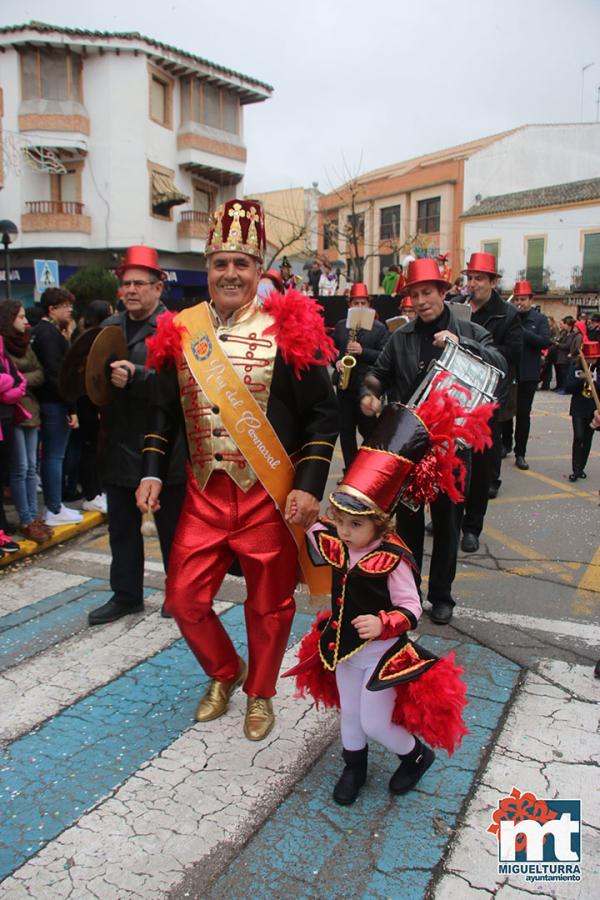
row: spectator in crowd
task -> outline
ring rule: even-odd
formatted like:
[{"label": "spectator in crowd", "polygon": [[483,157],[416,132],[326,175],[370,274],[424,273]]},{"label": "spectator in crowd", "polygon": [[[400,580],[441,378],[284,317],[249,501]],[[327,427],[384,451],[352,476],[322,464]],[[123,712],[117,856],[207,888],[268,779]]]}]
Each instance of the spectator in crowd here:
[{"label": "spectator in crowd", "polygon": [[310,286],[312,297],[319,298],[319,286],[321,277],[323,273],[318,260],[314,260],[308,274],[308,281]]},{"label": "spectator in crowd", "polygon": [[[360,390],[364,376],[369,366],[374,364],[380,352],[386,344],[389,334],[385,325],[375,320],[371,330],[360,329],[351,341],[345,318],[336,323],[333,335],[333,339],[338,351],[338,358],[335,365],[334,383],[337,388],[337,397],[340,416],[340,441],[346,470],[357,454],[357,429],[364,440],[373,432],[377,422],[375,418],[364,415],[360,409]],[[356,283],[352,287],[348,303],[349,308],[370,307],[369,293],[366,284]],[[342,358],[347,355],[353,356],[357,363],[351,370],[350,378],[347,388],[343,390],[338,387],[343,370]]]},{"label": "spectator in crowd", "polygon": [[575,327],[575,319],[569,315],[562,318],[559,324],[560,332],[558,343],[556,366],[557,384],[554,390],[559,393],[565,394],[564,386],[567,374],[570,365],[577,357],[583,342],[583,337],[580,330]]},{"label": "spectator in crowd", "polygon": [[63,332],[71,324],[74,299],[73,294],[62,288],[48,288],[42,295],[40,303],[43,313],[42,320],[32,329],[32,346],[43,368],[45,379],[37,393],[41,409],[41,439],[42,443],[41,478],[46,509],[44,521],[50,527],[80,522],[83,516],[76,510],[66,507],[62,501],[63,466],[70,430],[79,426],[73,406],[66,403],[59,390],[59,377],[62,364],[69,348],[69,341]]},{"label": "spectator in crowd", "polygon": [[319,280],[318,295],[326,297],[334,296],[336,291],[336,277],[332,270],[331,264],[327,260],[323,260],[322,263],[323,270]]},{"label": "spectator in crowd", "polygon": [[[516,419],[514,436],[515,464],[520,470],[527,470],[529,466],[525,457],[530,428],[530,414],[540,375],[540,362],[542,350],[550,346],[550,335],[546,317],[533,308],[533,292],[529,281],[518,281],[515,285],[513,293],[514,301],[519,313],[523,330],[523,343],[517,376],[517,392]],[[502,439],[505,451],[511,452],[513,437],[513,417],[502,423]]]},{"label": "spectator in crowd", "polygon": [[590,318],[587,329],[588,336],[588,340],[596,342],[600,340],[600,313],[593,313]]},{"label": "spectator in crowd", "polygon": [[[494,346],[490,334],[482,327],[470,321],[455,318],[452,308],[443,301],[450,284],[441,279],[434,259],[419,259],[408,265],[407,288],[416,312],[416,318],[394,332],[365,378],[361,408],[366,415],[377,415],[381,408],[381,395],[393,387],[400,402],[406,403],[425,377],[430,363],[442,355],[448,338],[506,373],[506,361]],[[437,624],[446,624],[451,620],[455,603],[451,591],[456,569],[463,504],[453,504],[445,493],[440,493],[430,506],[433,526],[433,546],[429,573],[428,598],[432,606],[430,617]],[[414,512],[400,503],[396,520],[398,533],[411,547],[419,569],[422,565],[424,541],[424,511],[422,507]]]},{"label": "spectator in crowd", "polygon": [[[105,514],[107,510],[106,496],[103,489],[100,470],[98,462],[99,422],[99,411],[86,395],[77,399],[77,412],[79,423],[80,447],[79,470],[79,479],[84,499],[82,508],[87,511],[98,511]],[[87,305],[81,325],[83,331],[97,326],[113,314],[113,309],[109,302],[101,300],[94,300]]]},{"label": "spectator in crowd", "polygon": [[19,546],[7,533],[8,526],[4,506],[4,486],[8,482],[12,461],[16,415],[17,410],[21,411],[23,416],[28,417],[20,402],[26,391],[26,381],[13,364],[5,350],[3,339],[0,335],[0,556],[19,550]]},{"label": "spectator in crowd", "polygon": [[[568,476],[571,482],[586,478],[585,467],[589,457],[594,430],[595,404],[585,377],[583,364],[580,359],[571,361],[565,382],[565,393],[572,395],[569,410],[572,421],[573,436],[572,451],[572,473]],[[581,352],[587,362],[596,390],[600,392],[600,371],[598,364],[600,357],[600,343],[585,341],[582,346]]]},{"label": "spectator in crowd", "polygon": [[285,292],[283,281],[280,274],[278,271],[272,268],[262,273],[258,285],[257,292],[257,296],[264,301],[273,290],[280,294],[284,294]]},{"label": "spectator in crowd", "polygon": [[[522,327],[516,308],[503,300],[496,289],[498,278],[495,255],[489,253],[478,252],[472,253],[464,273],[467,277],[472,312],[471,321],[482,327],[492,336],[493,344],[505,360],[510,382],[514,381],[521,353],[522,341]],[[479,547],[479,541],[489,500],[496,497],[501,483],[500,474],[502,454],[501,422],[507,415],[502,408],[509,397],[506,390],[499,398],[500,405],[491,422],[493,445],[481,453],[472,453],[471,480],[465,502],[461,548],[465,552],[476,552]]]},{"label": "spectator in crowd", "polygon": [[389,267],[387,272],[383,279],[382,286],[383,293],[390,296],[400,294],[404,288],[406,282],[402,272],[402,265],[393,265]]},{"label": "spectator in crowd", "polygon": [[400,313],[404,316],[410,321],[414,320],[417,316],[412,300],[408,294],[402,298],[400,305]]},{"label": "spectator in crowd", "polygon": [[[127,615],[143,610],[144,546],[141,530],[141,515],[136,505],[135,491],[142,473],[142,450],[155,377],[154,370],[146,368],[146,339],[155,334],[159,315],[167,310],[161,301],[165,273],[160,268],[156,251],[148,246],[133,246],[127,250],[125,258],[116,271],[121,283],[121,295],[125,309],[105,320],[102,325],[122,328],[127,344],[127,358],[113,361],[111,365],[111,382],[115,389],[114,398],[103,410],[101,475],[106,494],[111,555],[110,583],[113,595],[106,603],[90,612],[88,619],[90,625],[106,624]],[[161,509],[156,511],[155,519],[165,571],[184,495],[185,473],[183,438],[180,434],[172,453],[161,498]]]},{"label": "spectator in crowd", "polygon": [[43,385],[44,377],[42,367],[30,344],[30,330],[24,308],[17,300],[7,300],[0,304],[0,334],[4,340],[4,346],[12,362],[26,381],[26,392],[19,401],[30,417],[18,413],[19,423],[14,426],[14,441],[10,471],[10,485],[12,498],[19,518],[19,530],[24,537],[37,543],[43,543],[52,536],[53,530],[39,519],[37,497],[37,461],[40,420],[40,406],[33,390]]},{"label": "spectator in crowd", "polygon": [[551,385],[553,370],[556,365],[558,346],[558,342],[561,331],[559,325],[554,317],[548,316],[547,318],[551,343],[545,354],[543,354],[542,362],[541,381],[540,390],[549,390]]},{"label": "spectator in crowd", "polygon": [[302,280],[301,276],[294,274],[291,266],[287,257],[284,255],[280,267],[280,276],[283,283],[284,290],[294,289],[300,291],[302,284]]}]

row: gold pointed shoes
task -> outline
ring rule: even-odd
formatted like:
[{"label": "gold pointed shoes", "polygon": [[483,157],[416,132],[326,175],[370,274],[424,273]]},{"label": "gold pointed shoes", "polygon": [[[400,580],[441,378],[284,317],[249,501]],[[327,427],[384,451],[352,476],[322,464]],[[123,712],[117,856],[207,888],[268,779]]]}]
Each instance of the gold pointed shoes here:
[{"label": "gold pointed shoes", "polygon": [[244,725],[244,734],[249,740],[256,741],[263,740],[270,732],[274,726],[275,718],[271,700],[259,697],[248,697],[247,708]]},{"label": "gold pointed shoes", "polygon": [[198,705],[195,714],[195,720],[199,722],[206,722],[218,718],[226,712],[233,690],[244,682],[247,674],[247,665],[240,657],[238,674],[232,679],[222,682],[217,681],[213,679],[210,683],[208,688]]}]

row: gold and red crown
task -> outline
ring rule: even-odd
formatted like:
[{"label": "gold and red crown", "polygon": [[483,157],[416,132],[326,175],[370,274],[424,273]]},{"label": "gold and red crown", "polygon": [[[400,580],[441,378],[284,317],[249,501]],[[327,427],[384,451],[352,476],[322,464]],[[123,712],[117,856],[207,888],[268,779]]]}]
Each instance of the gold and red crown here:
[{"label": "gold and red crown", "polygon": [[266,238],[264,214],[260,202],[255,200],[244,200],[235,198],[227,201],[216,209],[213,215],[213,222],[208,237],[205,254],[209,255],[218,252],[237,252],[247,254],[262,261],[266,246]]}]

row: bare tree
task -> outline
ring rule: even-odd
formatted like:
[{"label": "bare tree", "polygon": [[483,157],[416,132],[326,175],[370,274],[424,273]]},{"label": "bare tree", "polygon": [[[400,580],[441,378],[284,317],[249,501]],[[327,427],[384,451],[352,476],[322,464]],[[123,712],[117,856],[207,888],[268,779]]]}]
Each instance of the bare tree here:
[{"label": "bare tree", "polygon": [[354,282],[363,282],[365,262],[370,258],[391,255],[399,261],[400,255],[415,250],[418,255],[425,253],[428,242],[427,237],[418,233],[408,235],[404,241],[400,241],[399,232],[369,245],[365,241],[365,215],[373,208],[374,202],[365,198],[365,187],[358,172],[352,175],[344,159],[343,163],[345,179],[339,188],[335,188],[332,192],[340,201],[341,208],[349,210],[345,224],[341,226],[331,221],[324,223],[329,244],[340,252],[344,249],[349,265],[349,274]]}]

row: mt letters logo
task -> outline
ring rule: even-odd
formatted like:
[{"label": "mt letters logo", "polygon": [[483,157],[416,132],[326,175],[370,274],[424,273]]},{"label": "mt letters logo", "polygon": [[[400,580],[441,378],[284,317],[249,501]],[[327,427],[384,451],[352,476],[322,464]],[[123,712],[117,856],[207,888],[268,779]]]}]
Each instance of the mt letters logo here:
[{"label": "mt letters logo", "polygon": [[539,799],[531,792],[522,793],[514,787],[509,796],[502,798],[492,816],[492,822],[487,831],[496,835],[498,842],[498,874],[522,874],[527,882],[581,881],[581,800],[561,800]]}]

